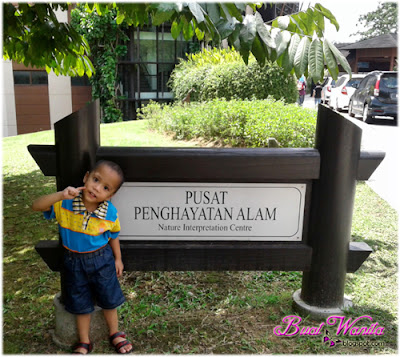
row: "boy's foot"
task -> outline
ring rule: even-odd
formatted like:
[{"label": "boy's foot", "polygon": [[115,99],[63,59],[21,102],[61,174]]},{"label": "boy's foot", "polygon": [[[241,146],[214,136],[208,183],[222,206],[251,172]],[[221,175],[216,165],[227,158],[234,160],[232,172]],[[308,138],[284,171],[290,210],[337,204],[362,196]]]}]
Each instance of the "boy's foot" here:
[{"label": "boy's foot", "polygon": [[73,346],[73,354],[88,354],[92,351],[93,347],[93,344],[89,342],[90,343],[85,343],[79,342]]},{"label": "boy's foot", "polygon": [[131,342],[126,339],[126,334],[123,332],[117,332],[109,337],[110,342],[113,347],[114,347],[116,352],[120,354],[124,354],[131,353],[133,348]]}]

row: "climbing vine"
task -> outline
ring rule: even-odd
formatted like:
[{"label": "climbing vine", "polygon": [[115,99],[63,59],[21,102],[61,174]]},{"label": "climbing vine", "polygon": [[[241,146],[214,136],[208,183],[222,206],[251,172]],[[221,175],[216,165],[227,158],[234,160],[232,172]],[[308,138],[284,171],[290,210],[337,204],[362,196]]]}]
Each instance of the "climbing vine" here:
[{"label": "climbing vine", "polygon": [[71,13],[71,24],[77,32],[81,34],[87,41],[91,49],[91,57],[95,71],[94,75],[89,79],[92,86],[92,95],[93,99],[99,99],[103,114],[102,121],[108,123],[113,122],[122,121],[122,114],[117,101],[119,92],[118,81],[118,59],[126,54],[128,48],[123,44],[130,38],[124,33],[124,29],[128,26],[123,22],[117,25],[117,11],[113,9],[102,14],[98,14],[97,9],[90,10],[86,5],[78,5]]}]

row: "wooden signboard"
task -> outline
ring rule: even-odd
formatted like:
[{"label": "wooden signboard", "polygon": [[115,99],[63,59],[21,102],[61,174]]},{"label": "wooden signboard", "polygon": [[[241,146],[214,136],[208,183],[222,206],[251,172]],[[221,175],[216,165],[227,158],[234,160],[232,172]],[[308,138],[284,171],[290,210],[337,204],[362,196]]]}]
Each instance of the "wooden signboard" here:
[{"label": "wooden signboard", "polygon": [[119,209],[119,215],[121,223],[120,240],[209,240],[218,241],[222,240],[263,241],[301,241],[302,237],[306,184],[280,183],[214,183],[128,182],[123,185],[112,201]]}]

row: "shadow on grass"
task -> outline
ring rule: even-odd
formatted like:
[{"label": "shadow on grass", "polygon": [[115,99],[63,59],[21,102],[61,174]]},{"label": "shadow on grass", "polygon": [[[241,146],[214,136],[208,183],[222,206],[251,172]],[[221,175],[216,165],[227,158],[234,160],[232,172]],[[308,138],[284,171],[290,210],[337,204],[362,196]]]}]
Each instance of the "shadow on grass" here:
[{"label": "shadow on grass", "polygon": [[51,272],[34,249],[37,242],[44,239],[58,239],[58,231],[56,223],[50,223],[45,220],[42,213],[33,211],[30,207],[35,198],[55,191],[55,179],[44,176],[39,169],[23,174],[13,174],[9,172],[3,172],[3,332],[3,353],[46,353],[48,349],[37,348],[41,345],[47,346],[51,340],[48,332],[53,323],[52,299],[59,290],[59,279],[58,274]]},{"label": "shadow on grass", "polygon": [[[34,212],[31,208],[33,200],[43,195],[55,192],[55,179],[44,176],[39,169],[26,174],[16,175],[5,174],[3,177],[3,200],[4,240],[7,243],[15,243],[15,234],[22,236],[27,236],[31,238],[26,242],[31,244],[36,242],[39,238],[43,239],[47,235],[37,236],[44,233],[37,229],[41,226],[48,228],[48,224],[46,224],[42,214],[38,212]],[[8,239],[9,235],[13,236]]]}]

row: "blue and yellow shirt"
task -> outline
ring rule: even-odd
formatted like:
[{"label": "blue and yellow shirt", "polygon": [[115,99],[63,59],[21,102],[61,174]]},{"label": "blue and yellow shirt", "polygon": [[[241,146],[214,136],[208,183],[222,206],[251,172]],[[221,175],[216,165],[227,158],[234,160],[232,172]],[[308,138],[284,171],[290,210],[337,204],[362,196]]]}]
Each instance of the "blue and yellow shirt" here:
[{"label": "blue and yellow shirt", "polygon": [[111,202],[107,201],[102,204],[101,214],[96,214],[98,210],[90,214],[88,212],[78,211],[74,208],[74,200],[65,200],[57,202],[52,206],[50,211],[44,212],[45,219],[51,219],[55,218],[58,222],[60,234],[62,239],[63,246],[67,249],[75,252],[86,253],[97,250],[106,245],[110,239],[114,239],[118,237],[120,230],[120,225],[117,210]]}]

